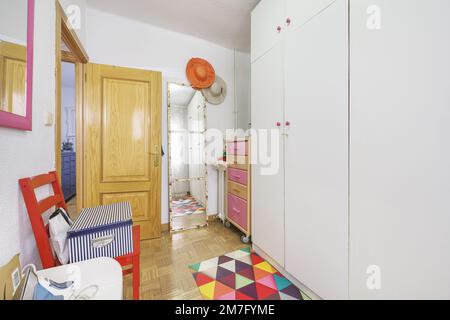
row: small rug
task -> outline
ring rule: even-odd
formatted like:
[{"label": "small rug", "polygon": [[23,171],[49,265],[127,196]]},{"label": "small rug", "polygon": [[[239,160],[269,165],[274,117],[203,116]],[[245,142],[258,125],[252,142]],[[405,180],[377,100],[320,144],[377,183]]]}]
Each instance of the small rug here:
[{"label": "small rug", "polygon": [[246,248],[218,257],[189,266],[190,269],[194,271],[193,275],[202,296],[207,300],[311,300],[308,296],[301,291],[269,263],[249,248]]},{"label": "small rug", "polygon": [[172,201],[172,214],[175,216],[182,216],[189,215],[202,214],[206,212],[206,210],[204,206],[197,201],[194,197],[190,196],[186,196]]}]

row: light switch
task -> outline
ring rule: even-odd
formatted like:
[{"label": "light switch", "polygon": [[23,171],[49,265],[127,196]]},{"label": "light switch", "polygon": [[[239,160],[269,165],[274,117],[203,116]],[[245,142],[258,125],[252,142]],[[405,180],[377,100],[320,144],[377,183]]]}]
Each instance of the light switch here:
[{"label": "light switch", "polygon": [[45,122],[45,126],[53,126],[54,124],[54,114],[50,112],[48,112],[46,113]]}]

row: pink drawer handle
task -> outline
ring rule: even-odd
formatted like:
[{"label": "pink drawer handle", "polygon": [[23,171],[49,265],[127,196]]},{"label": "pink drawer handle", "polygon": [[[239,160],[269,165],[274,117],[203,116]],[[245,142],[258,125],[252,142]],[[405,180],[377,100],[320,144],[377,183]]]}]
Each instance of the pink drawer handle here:
[{"label": "pink drawer handle", "polygon": [[282,29],[281,26],[278,26],[277,28],[277,32],[280,33],[281,33]]},{"label": "pink drawer handle", "polygon": [[236,209],[237,208],[232,208],[233,211],[237,213],[240,213],[240,210]]},{"label": "pink drawer handle", "polygon": [[241,180],[241,177],[236,175],[231,175],[231,178],[238,180]]},{"label": "pink drawer handle", "polygon": [[286,21],[287,25],[290,26],[292,21],[291,18],[287,18]]}]

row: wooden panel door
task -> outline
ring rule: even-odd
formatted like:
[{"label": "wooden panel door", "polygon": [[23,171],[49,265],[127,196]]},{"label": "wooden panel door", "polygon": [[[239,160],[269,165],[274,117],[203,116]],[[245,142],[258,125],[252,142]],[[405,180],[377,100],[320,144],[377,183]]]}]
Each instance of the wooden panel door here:
[{"label": "wooden panel door", "polygon": [[[280,41],[281,41],[285,25],[284,23],[285,19],[285,0],[262,0],[252,13],[251,24],[252,35],[251,36],[251,61],[253,62],[268,51]],[[280,27],[281,31],[276,30]]]},{"label": "wooden panel door", "polygon": [[[350,298],[355,299],[450,299],[450,125],[450,36],[450,19],[441,17],[450,11],[450,1],[442,0],[360,0],[351,2],[351,137],[350,268]],[[381,286],[378,290],[367,286],[367,269],[372,266],[381,271]],[[377,30],[376,17],[381,18],[381,28]],[[372,24],[366,25],[370,16]]]},{"label": "wooden panel door", "polygon": [[[257,159],[254,153],[251,160],[257,162],[252,169],[252,235],[253,243],[274,259],[279,265],[284,266],[284,177],[283,142],[280,127],[277,127],[277,121],[281,125],[284,116],[283,61],[283,45],[279,44],[252,65],[252,129],[257,130],[257,136],[252,138],[252,150],[257,152]],[[270,145],[272,129],[274,130],[279,143],[279,149],[271,150]],[[270,154],[272,158],[270,162],[260,156]],[[274,171],[267,169],[274,164]]]},{"label": "wooden panel door", "polygon": [[303,25],[323,10],[325,10],[329,5],[336,0],[286,0],[286,15],[290,20],[290,26],[288,29],[292,30]]},{"label": "wooden panel door", "polygon": [[348,12],[348,0],[337,0],[333,5],[303,27],[288,35],[285,45],[285,80],[286,92],[285,97],[286,119],[291,125],[287,128],[286,151],[286,270],[324,299],[348,299]]},{"label": "wooden panel door", "polygon": [[83,149],[85,165],[84,193],[85,197],[84,206],[88,207],[119,202],[130,202],[133,210],[133,219],[136,224],[141,226],[141,239],[159,238],[161,230],[161,216],[160,203],[161,179],[161,74],[156,72],[93,64],[87,64],[86,69],[85,102],[84,124],[85,128]]}]

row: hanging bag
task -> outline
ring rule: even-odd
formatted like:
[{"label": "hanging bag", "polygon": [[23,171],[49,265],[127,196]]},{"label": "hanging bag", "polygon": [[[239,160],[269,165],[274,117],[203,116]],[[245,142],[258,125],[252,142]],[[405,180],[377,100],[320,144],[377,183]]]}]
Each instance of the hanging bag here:
[{"label": "hanging bag", "polygon": [[69,247],[67,238],[67,234],[71,227],[73,223],[70,218],[67,212],[63,208],[59,208],[50,216],[49,221],[49,226],[50,236],[52,247],[61,264],[67,264],[69,261]]}]

